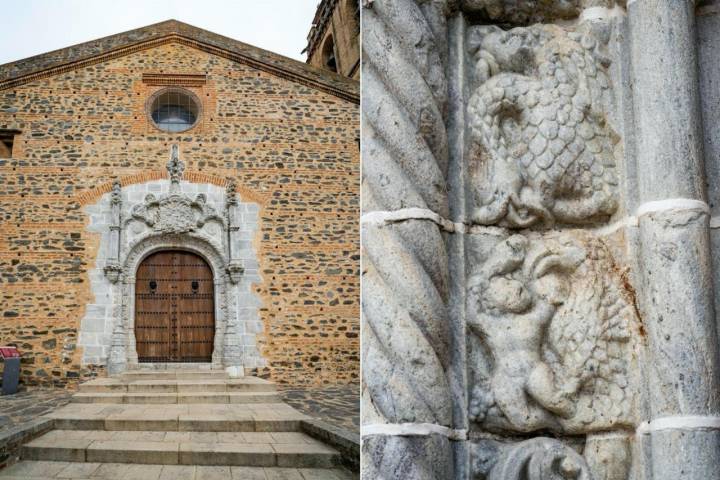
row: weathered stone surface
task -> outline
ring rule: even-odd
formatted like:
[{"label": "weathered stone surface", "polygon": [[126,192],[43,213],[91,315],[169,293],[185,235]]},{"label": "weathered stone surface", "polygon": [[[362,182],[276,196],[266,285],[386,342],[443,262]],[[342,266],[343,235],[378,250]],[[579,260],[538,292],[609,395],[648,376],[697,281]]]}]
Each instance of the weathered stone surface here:
[{"label": "weathered stone surface", "polygon": [[[622,274],[604,241],[575,230],[572,234],[523,236],[516,234],[500,241],[490,251],[471,253],[475,267],[468,280],[467,317],[470,335],[468,357],[470,399],[469,414],[471,419],[492,430],[529,431],[547,429],[578,433],[596,430],[601,431],[634,424],[638,384],[635,340],[639,335],[638,320],[630,293],[624,289]],[[474,239],[467,239],[471,249]]]},{"label": "weathered stone surface", "polygon": [[557,440],[546,438],[537,438],[511,445],[505,445],[490,441],[481,442],[472,446],[471,453],[471,467],[474,478],[481,480],[558,480],[564,479],[592,480],[593,476],[584,458],[572,449]]},{"label": "weathered stone surface", "polygon": [[475,61],[473,83],[477,85],[467,106],[471,145],[468,160],[473,183],[472,195],[475,205],[470,221],[481,224],[496,224],[517,228],[527,227],[539,223],[587,223],[613,214],[617,208],[615,144],[619,141],[607,124],[605,108],[610,84],[604,68],[609,61],[601,52],[609,34],[609,28],[583,28],[570,32],[559,27],[546,25],[504,31],[497,27],[473,27],[468,30],[468,45]]},{"label": "weathered stone surface", "polygon": [[[367,283],[362,305],[378,305],[362,337],[388,366],[363,370],[363,447],[368,478],[661,480],[718,478],[717,440],[720,422],[719,363],[717,325],[717,196],[717,90],[718,2],[567,0],[466,0],[450,4],[389,0],[374,0],[363,11],[367,82],[362,94],[371,98],[363,115],[368,149],[363,152],[364,221]],[[409,330],[397,307],[403,304],[419,331]],[[430,414],[443,398],[451,418]],[[453,465],[443,462],[446,445],[453,451]],[[385,270],[382,288],[375,288],[376,272]],[[422,389],[431,374],[442,380]],[[377,416],[378,404],[393,415]],[[417,274],[442,271],[447,277]],[[370,394],[382,384],[383,395]]]},{"label": "weathered stone surface", "polygon": [[555,20],[565,20],[575,18],[585,9],[593,7],[611,8],[616,5],[625,6],[627,0],[462,0],[461,5],[464,10],[474,14],[480,14],[495,22],[510,22],[516,24],[524,24],[532,22],[549,22]]}]

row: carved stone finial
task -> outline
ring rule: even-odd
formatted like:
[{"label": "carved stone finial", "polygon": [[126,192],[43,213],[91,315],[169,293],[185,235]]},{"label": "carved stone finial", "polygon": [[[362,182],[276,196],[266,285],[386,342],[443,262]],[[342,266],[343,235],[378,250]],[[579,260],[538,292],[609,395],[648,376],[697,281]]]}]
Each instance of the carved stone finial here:
[{"label": "carved stone finial", "polygon": [[172,184],[179,184],[183,174],[185,168],[185,164],[179,158],[179,149],[177,144],[172,145],[171,153],[171,157],[166,165]]},{"label": "carved stone finial", "polygon": [[110,201],[111,205],[120,205],[122,202],[121,187],[121,183],[119,179],[114,179],[111,192]]},{"label": "carved stone finial", "polygon": [[229,207],[229,205],[237,205],[238,201],[237,198],[237,185],[234,179],[228,179],[226,186],[226,203]]}]

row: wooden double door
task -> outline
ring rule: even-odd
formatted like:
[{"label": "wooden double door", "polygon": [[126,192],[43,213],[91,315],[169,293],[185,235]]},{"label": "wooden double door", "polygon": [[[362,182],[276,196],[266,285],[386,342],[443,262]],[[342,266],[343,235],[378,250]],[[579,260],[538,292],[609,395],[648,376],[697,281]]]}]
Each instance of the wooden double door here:
[{"label": "wooden double door", "polygon": [[212,358],[215,332],[214,303],[214,285],[212,271],[206,261],[197,255],[186,251],[173,250],[154,253],[143,260],[136,274],[135,301],[135,330],[137,354],[139,362],[210,362]]}]

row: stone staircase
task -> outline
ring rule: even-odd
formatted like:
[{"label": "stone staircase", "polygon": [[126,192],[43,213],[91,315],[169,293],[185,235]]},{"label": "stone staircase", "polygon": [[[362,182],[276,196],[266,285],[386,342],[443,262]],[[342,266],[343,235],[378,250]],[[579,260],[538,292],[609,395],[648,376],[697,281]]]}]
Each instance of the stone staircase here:
[{"label": "stone staircase", "polygon": [[[307,417],[280,401],[273,383],[255,377],[229,378],[224,371],[212,370],[196,371],[178,370],[174,371],[132,371],[116,377],[93,380],[82,385],[70,404],[48,415],[54,420],[55,429],[24,445],[21,454],[22,461],[0,473],[0,479],[96,478],[117,479],[139,479],[188,478],[196,480],[219,478],[320,480],[357,478],[341,467],[341,455],[337,450],[303,433],[300,426]],[[132,476],[128,470],[141,465],[147,467],[138,469],[142,476]]]}]

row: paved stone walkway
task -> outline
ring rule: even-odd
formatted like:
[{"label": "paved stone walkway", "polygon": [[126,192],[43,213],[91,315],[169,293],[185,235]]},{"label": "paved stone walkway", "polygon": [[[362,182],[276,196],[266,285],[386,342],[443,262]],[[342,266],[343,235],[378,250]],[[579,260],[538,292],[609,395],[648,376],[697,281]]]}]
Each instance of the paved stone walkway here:
[{"label": "paved stone walkway", "polygon": [[283,400],[296,409],[307,415],[324,421],[335,426],[359,433],[360,417],[360,389],[358,383],[349,385],[312,388],[293,388],[278,386],[278,392]]},{"label": "paved stone walkway", "polygon": [[32,389],[20,392],[14,395],[0,396],[0,433],[7,430],[27,424],[36,418],[52,411],[58,407],[68,404],[70,402],[72,393],[62,389]]}]

